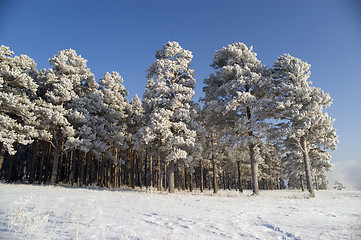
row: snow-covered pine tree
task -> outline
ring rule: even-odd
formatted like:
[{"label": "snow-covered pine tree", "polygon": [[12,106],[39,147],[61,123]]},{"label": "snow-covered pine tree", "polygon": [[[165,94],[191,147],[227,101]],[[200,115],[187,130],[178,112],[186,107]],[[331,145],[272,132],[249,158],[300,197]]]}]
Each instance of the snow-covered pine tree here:
[{"label": "snow-covered pine tree", "polygon": [[205,144],[206,138],[208,133],[202,124],[202,120],[200,104],[198,103],[191,102],[191,118],[192,120],[190,124],[190,128],[196,132],[196,138],[195,145],[189,148],[189,152],[193,159],[189,165],[191,174],[196,174],[194,170],[199,169],[199,174],[198,172],[200,189],[203,193],[204,187],[204,181],[203,177],[204,173],[204,167],[208,162],[203,157],[203,147]]},{"label": "snow-covered pine tree", "polygon": [[150,106],[151,111],[149,117],[149,121],[145,131],[150,133],[153,143],[158,142],[158,154],[164,154],[164,160],[168,165],[168,187],[169,192],[174,192],[174,165],[176,161],[183,161],[186,165],[193,161],[188,149],[195,145],[196,131],[191,129],[190,124],[192,120],[190,111],[191,107],[191,100],[194,94],[195,82],[193,69],[190,68],[190,63],[193,57],[190,51],[182,49],[178,42],[169,42],[164,44],[162,49],[156,51],[156,61],[152,63],[147,71],[147,79],[153,78],[154,85],[147,89],[153,92],[151,94],[152,97],[146,105]]},{"label": "snow-covered pine tree", "polygon": [[118,148],[124,150],[127,148],[126,142],[127,128],[127,121],[128,117],[127,110],[130,106],[126,98],[126,96],[129,94],[123,84],[123,80],[119,73],[114,71],[111,73],[106,73],[103,78],[99,82],[103,96],[103,104],[108,108],[106,113],[104,115],[108,122],[114,125],[114,130],[113,135],[108,136],[109,140],[115,148]]},{"label": "snow-covered pine tree", "polygon": [[150,127],[150,120],[152,113],[156,107],[152,99],[155,98],[154,94],[156,94],[156,86],[154,80],[151,78],[147,79],[147,84],[142,99],[143,99],[142,104],[144,116],[143,115],[144,121],[144,126],[138,130],[138,135],[137,144],[144,147],[146,152],[145,161],[145,185],[148,189],[148,187],[153,187],[153,159],[152,146],[153,141],[157,136],[151,131],[152,127]]},{"label": "snow-covered pine tree", "polygon": [[[40,119],[44,116],[38,111],[44,102],[37,98],[36,92],[38,87],[35,80],[38,74],[36,67],[36,63],[29,57],[25,55],[11,57],[15,53],[5,46],[0,46],[0,136],[0,169],[6,171],[2,168],[5,151],[13,156],[21,145],[26,145],[35,140],[32,146],[32,159],[29,163],[25,157],[22,163],[21,178],[24,179],[30,162],[31,166],[30,181],[34,175],[35,157],[37,153],[37,139],[50,139],[50,133],[42,125]],[[14,160],[12,156],[7,173],[7,180],[11,180],[13,173]]]},{"label": "snow-covered pine tree", "polygon": [[[128,133],[130,133],[131,141],[131,145],[133,150],[139,157],[139,163],[137,169],[139,170],[135,173],[135,177],[140,187],[142,187],[143,183],[143,179],[144,149],[144,145],[142,141],[141,140],[140,130],[145,126],[144,110],[143,109],[142,102],[138,96],[137,93],[132,99],[130,103],[130,114],[129,118],[130,122],[128,122]],[[144,170],[146,170],[146,167],[144,167]]]},{"label": "snow-covered pine tree", "polygon": [[226,136],[222,136],[223,142],[228,138],[235,146],[232,148],[245,147],[249,150],[252,176],[252,188],[255,195],[259,194],[258,185],[258,163],[255,156],[257,150],[257,146],[265,136],[267,125],[264,121],[267,117],[264,110],[267,106],[265,99],[266,94],[264,90],[267,89],[268,82],[268,78],[264,77],[265,68],[257,58],[255,53],[243,43],[234,43],[215,52],[212,66],[216,70],[215,74],[211,74],[209,78],[204,80],[206,87],[204,87],[205,96],[204,101],[206,110],[209,112],[209,117],[217,120],[208,120],[216,122],[214,123],[227,129]]},{"label": "snow-covered pine tree", "polygon": [[339,181],[335,181],[334,184],[334,189],[339,190],[345,189],[346,187]]},{"label": "snow-covered pine tree", "polygon": [[330,95],[325,93],[319,88],[313,87],[309,81],[310,73],[310,65],[297,58],[293,57],[288,54],[279,57],[274,64],[271,76],[274,84],[274,110],[275,118],[281,119],[286,125],[286,139],[292,141],[292,145],[302,153],[307,187],[311,197],[315,196],[312,180],[310,153],[312,149],[326,150],[328,149],[335,150],[338,141],[335,129],[333,127],[333,119],[322,111],[332,103]]},{"label": "snow-covered pine tree", "polygon": [[120,186],[120,173],[121,165],[125,162],[122,155],[122,151],[124,151],[129,147],[127,142],[128,132],[128,115],[127,110],[130,106],[126,97],[129,94],[123,84],[123,79],[118,72],[113,72],[111,73],[106,73],[103,78],[99,80],[100,88],[102,92],[103,96],[103,105],[105,106],[103,116],[107,121],[110,125],[110,130],[105,138],[105,142],[110,146],[110,149],[106,152],[104,161],[113,160],[114,166],[115,175],[117,176],[115,180],[115,186]]},{"label": "snow-covered pine tree", "polygon": [[[127,161],[128,173],[128,179],[129,185],[134,189],[137,181],[141,185],[142,183],[141,178],[143,167],[143,161],[142,156],[144,148],[144,145],[141,139],[139,132],[142,127],[144,127],[144,117],[142,103],[138,96],[136,94],[131,100],[127,110],[128,119],[127,123],[128,129],[127,133],[128,157]],[[137,168],[137,159],[140,159],[139,164]]]},{"label": "snow-covered pine tree", "polygon": [[330,153],[324,150],[317,148],[313,148],[315,149],[310,149],[309,154],[310,159],[311,161],[312,175],[314,176],[314,180],[315,184],[317,190],[323,189],[327,189],[328,188],[327,171],[331,171],[332,167],[332,165],[330,161],[331,157]]},{"label": "snow-covered pine tree", "polygon": [[[68,120],[69,114],[76,114],[75,106],[72,104],[75,99],[95,91],[98,86],[94,79],[94,76],[86,65],[87,61],[80,56],[72,49],[63,50],[49,60],[50,64],[54,68],[47,70],[43,70],[39,79],[39,93],[45,101],[58,107],[59,112],[51,118],[52,139],[52,143],[54,146],[54,157],[53,168],[51,178],[51,184],[56,184],[59,161],[64,144],[69,148],[78,144],[79,140],[73,138],[74,134],[74,122],[72,126]],[[76,113],[80,115],[80,111]]]},{"label": "snow-covered pine tree", "polygon": [[36,96],[37,84],[33,81],[37,74],[36,63],[31,58],[25,55],[11,57],[15,53],[5,46],[3,44],[0,48],[0,128],[0,141],[3,147],[8,153],[12,155],[16,153],[14,146],[15,143],[26,145],[32,142],[32,138],[37,136],[36,128],[34,128],[36,117],[34,111],[36,109],[36,105],[31,100]]},{"label": "snow-covered pine tree", "polygon": [[130,132],[132,136],[132,140],[134,147],[137,151],[141,151],[143,149],[141,137],[139,133],[141,128],[143,128],[145,124],[145,118],[144,113],[143,104],[141,100],[138,96],[137,93],[133,98],[130,103],[131,109],[130,107],[131,111],[132,114],[130,118],[131,122],[129,125],[130,125],[132,129],[128,132]]}]

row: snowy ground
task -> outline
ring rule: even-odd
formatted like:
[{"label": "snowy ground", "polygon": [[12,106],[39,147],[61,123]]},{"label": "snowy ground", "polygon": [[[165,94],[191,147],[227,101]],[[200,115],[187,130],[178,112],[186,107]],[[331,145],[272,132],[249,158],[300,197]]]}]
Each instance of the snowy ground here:
[{"label": "snowy ground", "polygon": [[316,199],[308,199],[306,194],[298,191],[263,191],[259,197],[252,197],[249,191],[242,194],[233,191],[224,191],[212,196],[211,192],[191,194],[187,193],[163,194],[142,191],[89,189],[79,188],[23,185],[10,185],[0,184],[0,239],[361,239],[361,191],[318,191]]}]

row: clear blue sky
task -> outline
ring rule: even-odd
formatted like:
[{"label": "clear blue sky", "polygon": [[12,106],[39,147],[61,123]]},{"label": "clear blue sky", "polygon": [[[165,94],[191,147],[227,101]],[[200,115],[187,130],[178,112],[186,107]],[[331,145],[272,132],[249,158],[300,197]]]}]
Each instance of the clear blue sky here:
[{"label": "clear blue sky", "polygon": [[306,61],[312,65],[311,81],[318,87],[329,93],[334,100],[333,105],[327,110],[332,117],[336,118],[335,126],[339,135],[340,143],[337,151],[332,153],[334,163],[338,167],[342,162],[350,165],[348,174],[359,169],[357,175],[361,175],[361,103],[360,99],[361,83],[361,0],[310,0],[296,1],[282,0],[278,1],[260,0],[249,1],[235,0],[214,1],[212,0],[154,1],[145,0],[114,1],[106,0],[98,1],[86,0],[40,1],[0,0],[0,43],[10,47],[17,54],[27,54],[36,61],[39,69],[49,68],[48,59],[60,50],[71,48],[88,60],[88,65],[98,80],[108,71],[118,71],[125,80],[124,85],[128,90],[130,99],[136,94],[142,96],[146,84],[145,71],[155,59],[155,50],[161,48],[163,43],[174,40],[179,42],[182,47],[193,52],[194,57],[192,64],[196,74],[196,101],[202,94],[202,82],[212,71],[211,64],[214,51],[234,42],[243,42],[252,47],[264,65],[271,66],[278,56],[287,53]]}]

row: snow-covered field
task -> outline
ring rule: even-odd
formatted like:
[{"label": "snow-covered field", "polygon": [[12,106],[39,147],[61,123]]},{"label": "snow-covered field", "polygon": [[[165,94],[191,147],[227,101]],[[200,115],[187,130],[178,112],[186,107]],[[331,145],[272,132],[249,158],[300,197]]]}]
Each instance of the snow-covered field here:
[{"label": "snow-covered field", "polygon": [[63,187],[0,184],[0,239],[361,239],[361,191],[318,191],[315,199],[308,199],[307,194],[299,191],[262,191],[259,197],[251,196],[250,192],[240,193],[233,191],[222,191],[215,196],[209,192],[201,194],[196,192],[192,194],[183,192],[174,194],[170,194],[144,191],[91,189]]}]

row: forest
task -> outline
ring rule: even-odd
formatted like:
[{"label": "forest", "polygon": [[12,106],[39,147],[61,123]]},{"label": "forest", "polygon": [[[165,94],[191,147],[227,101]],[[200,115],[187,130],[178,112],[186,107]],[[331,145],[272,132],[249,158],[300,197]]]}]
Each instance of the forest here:
[{"label": "forest", "polygon": [[251,47],[239,42],[234,43],[215,51],[214,58],[210,61],[213,71],[203,82],[204,97],[197,101],[193,99],[195,92],[195,71],[191,68],[192,52],[181,47],[178,42],[166,42],[163,47],[155,52],[155,60],[146,71],[147,82],[141,99],[136,95],[128,102],[128,93],[118,72],[106,73],[98,81],[87,65],[87,61],[72,49],[62,50],[49,59],[50,69],[37,70],[35,61],[26,55],[17,55],[3,44],[0,48],[0,176],[2,181],[40,184],[86,186],[144,188],[152,188],[173,193],[177,190],[212,189],[216,194],[219,188],[239,190],[252,189],[254,195],[258,195],[260,190],[282,189],[286,188],[308,190],[311,197],[315,196],[315,189],[326,189],[328,184],[326,173],[332,169],[330,150],[336,150],[338,138],[333,125],[334,120],[324,110],[332,104],[332,97],[321,89],[313,86],[310,80],[310,64],[288,54],[278,57],[271,68],[263,65]]}]

